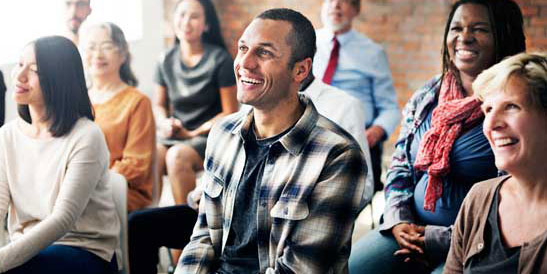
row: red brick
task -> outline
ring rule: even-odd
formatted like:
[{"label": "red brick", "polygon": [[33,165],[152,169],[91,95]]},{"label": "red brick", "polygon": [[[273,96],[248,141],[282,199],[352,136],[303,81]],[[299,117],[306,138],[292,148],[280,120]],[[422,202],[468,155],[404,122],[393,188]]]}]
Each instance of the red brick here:
[{"label": "red brick", "polygon": [[547,25],[547,16],[545,17],[532,17],[531,20],[531,27],[543,26]]},{"label": "red brick", "polygon": [[523,16],[527,17],[532,16],[539,16],[539,14],[540,10],[538,6],[521,6],[521,10],[523,14]]},{"label": "red brick", "polygon": [[[354,28],[384,46],[393,75],[394,83],[400,105],[404,105],[413,92],[441,70],[441,51],[444,28],[449,10],[454,0],[362,0],[362,6],[361,13],[354,22]],[[310,19],[315,27],[321,27],[320,14],[322,0],[270,0],[266,1],[246,0],[212,0],[216,7],[222,27],[224,37],[230,53],[236,55],[236,42],[246,26],[255,15],[268,8],[279,7],[293,8],[301,12]],[[523,12],[527,39],[527,47],[528,51],[547,50],[547,0],[516,0]],[[164,14],[166,18],[164,30],[167,44],[172,36],[170,19],[173,5],[177,0],[163,0],[165,9]],[[397,134],[393,134],[389,141],[395,138]]]}]

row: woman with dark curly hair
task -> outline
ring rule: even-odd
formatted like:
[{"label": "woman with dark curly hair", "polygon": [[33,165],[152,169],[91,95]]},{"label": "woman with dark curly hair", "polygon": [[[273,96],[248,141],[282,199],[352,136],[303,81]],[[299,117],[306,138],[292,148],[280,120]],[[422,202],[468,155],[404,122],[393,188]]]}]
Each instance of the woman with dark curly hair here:
[{"label": "woman with dark curly hair", "polygon": [[452,227],[464,198],[474,183],[497,176],[492,151],[482,131],[483,115],[480,108],[481,102],[473,96],[472,82],[482,71],[499,62],[504,58],[525,51],[522,14],[517,4],[511,0],[460,0],[453,5],[446,24],[442,54],[443,70],[441,75],[435,77],[413,95],[404,108],[401,129],[386,181],[386,205],[379,229],[370,232],[353,247],[349,262],[350,273],[441,273],[450,245]]}]

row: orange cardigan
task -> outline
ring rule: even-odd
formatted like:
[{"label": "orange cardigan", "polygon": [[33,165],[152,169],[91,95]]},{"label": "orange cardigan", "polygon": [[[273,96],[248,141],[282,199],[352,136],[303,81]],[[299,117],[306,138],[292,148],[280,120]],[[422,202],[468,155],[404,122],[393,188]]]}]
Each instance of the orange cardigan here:
[{"label": "orange cardigan", "polygon": [[155,123],[149,98],[140,92],[134,87],[128,87],[115,95],[105,103],[93,105],[95,112],[95,121],[103,131],[110,153],[110,159],[109,168],[123,175],[128,182],[128,211],[144,208],[152,202],[152,197],[154,177],[154,165],[153,161],[156,152],[155,143]]}]

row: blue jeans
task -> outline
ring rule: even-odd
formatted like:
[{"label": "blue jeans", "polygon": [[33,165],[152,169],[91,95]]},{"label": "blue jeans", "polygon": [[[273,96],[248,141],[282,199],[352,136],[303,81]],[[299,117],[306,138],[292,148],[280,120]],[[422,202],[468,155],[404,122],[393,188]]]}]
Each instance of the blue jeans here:
[{"label": "blue jeans", "polygon": [[400,258],[392,254],[400,248],[392,235],[384,235],[380,233],[378,228],[368,233],[355,244],[352,248],[349,260],[349,274],[372,273],[378,274],[387,273],[420,273],[418,274],[428,273],[441,274],[444,266],[444,262],[440,264],[436,264],[433,269],[424,267],[423,265],[416,263],[406,263]]},{"label": "blue jeans", "polygon": [[117,272],[117,265],[115,255],[111,262],[106,261],[94,254],[81,248],[64,245],[50,245],[24,264],[5,273],[8,274],[49,274],[68,273],[91,274],[111,274]]}]

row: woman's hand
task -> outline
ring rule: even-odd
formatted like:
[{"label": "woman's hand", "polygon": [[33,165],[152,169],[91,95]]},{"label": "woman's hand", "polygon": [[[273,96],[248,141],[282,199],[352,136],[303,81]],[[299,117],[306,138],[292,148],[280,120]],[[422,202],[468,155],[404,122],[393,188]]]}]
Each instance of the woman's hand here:
[{"label": "woman's hand", "polygon": [[401,248],[394,253],[394,256],[403,256],[405,257],[404,261],[407,262],[413,260],[427,264],[424,256],[425,242],[425,227],[413,224],[406,223],[402,223],[397,225],[392,228],[392,233],[395,239]]},{"label": "woman's hand", "polygon": [[173,122],[173,118],[167,118],[162,120],[159,125],[159,131],[161,136],[165,138],[169,138],[173,137],[174,131]]},{"label": "woman's hand", "polygon": [[193,137],[191,133],[191,131],[186,130],[182,124],[183,123],[179,120],[171,117],[172,118],[167,118],[162,121],[160,125],[160,133],[164,138],[168,138],[185,139]]}]

